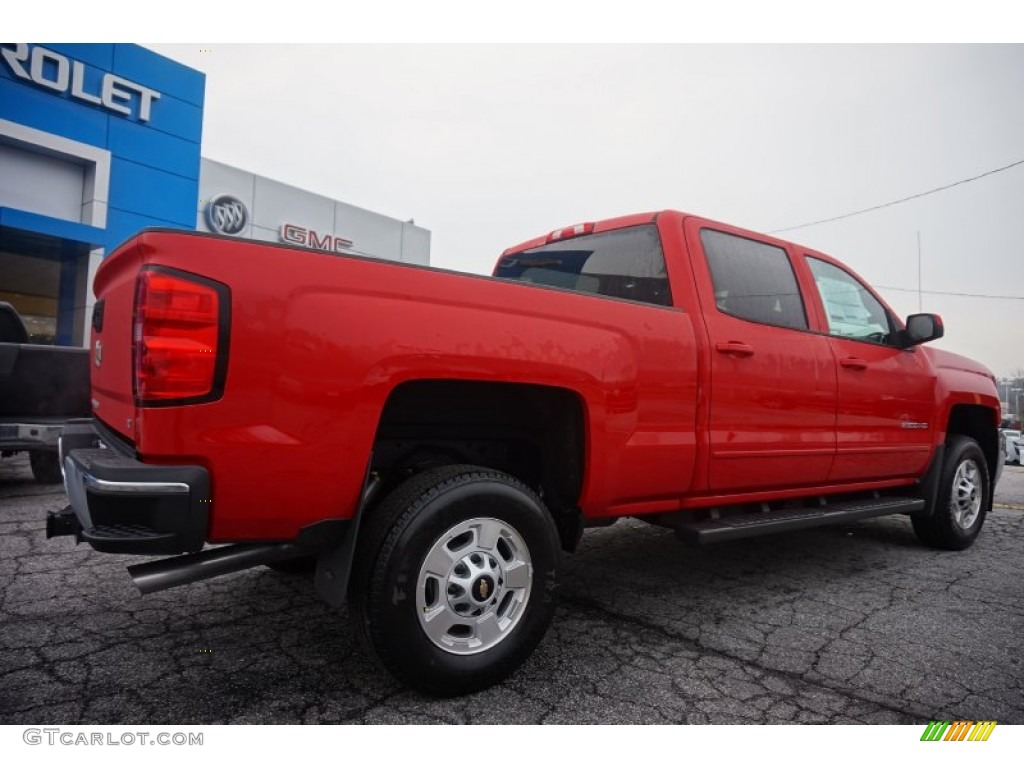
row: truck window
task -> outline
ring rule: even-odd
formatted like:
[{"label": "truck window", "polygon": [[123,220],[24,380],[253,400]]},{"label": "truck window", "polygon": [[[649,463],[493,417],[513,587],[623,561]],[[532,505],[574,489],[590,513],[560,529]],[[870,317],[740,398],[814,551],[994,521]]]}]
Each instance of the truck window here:
[{"label": "truck window", "polygon": [[887,312],[877,299],[853,276],[832,264],[807,255],[807,260],[819,291],[828,320],[830,335],[870,342],[889,344],[893,338],[891,322]]},{"label": "truck window", "polygon": [[754,322],[806,331],[808,326],[803,303],[792,267],[785,250],[776,246],[710,229],[702,229],[700,236],[711,273],[717,309],[723,313]]},{"label": "truck window", "polygon": [[572,238],[531,249],[502,259],[494,273],[497,277],[658,305],[671,306],[671,296],[664,257],[655,225],[644,225]]}]

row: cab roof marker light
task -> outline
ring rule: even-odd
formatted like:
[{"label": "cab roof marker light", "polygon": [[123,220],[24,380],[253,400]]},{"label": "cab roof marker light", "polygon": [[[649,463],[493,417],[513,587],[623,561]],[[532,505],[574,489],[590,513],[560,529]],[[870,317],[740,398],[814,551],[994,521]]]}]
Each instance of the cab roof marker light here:
[{"label": "cab roof marker light", "polygon": [[595,226],[593,222],[587,222],[552,231],[546,239],[546,243],[548,243],[592,233]]}]

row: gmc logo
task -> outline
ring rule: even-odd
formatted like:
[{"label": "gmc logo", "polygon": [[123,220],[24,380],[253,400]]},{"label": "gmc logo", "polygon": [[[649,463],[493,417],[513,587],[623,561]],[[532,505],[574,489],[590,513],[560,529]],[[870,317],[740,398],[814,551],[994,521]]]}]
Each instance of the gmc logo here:
[{"label": "gmc logo", "polygon": [[346,253],[354,242],[331,234],[323,234],[289,223],[281,224],[280,237],[282,242],[324,251],[342,253]]}]

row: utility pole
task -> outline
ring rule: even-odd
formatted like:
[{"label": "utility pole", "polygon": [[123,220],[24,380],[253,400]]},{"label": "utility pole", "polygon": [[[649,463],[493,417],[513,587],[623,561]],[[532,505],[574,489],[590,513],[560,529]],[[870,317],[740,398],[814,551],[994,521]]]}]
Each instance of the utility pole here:
[{"label": "utility pole", "polygon": [[922,293],[922,268],[921,245],[921,239],[920,232],[918,229],[917,234],[918,276],[918,288],[919,308],[919,312],[923,312]]}]

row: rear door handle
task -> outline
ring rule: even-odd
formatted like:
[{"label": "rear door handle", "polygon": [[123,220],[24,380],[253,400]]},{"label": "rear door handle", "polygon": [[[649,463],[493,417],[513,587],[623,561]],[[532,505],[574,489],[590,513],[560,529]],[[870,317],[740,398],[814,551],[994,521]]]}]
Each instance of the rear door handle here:
[{"label": "rear door handle", "polygon": [[852,357],[848,357],[840,360],[840,365],[846,368],[857,370],[865,370],[868,366],[868,362],[860,358]]},{"label": "rear door handle", "polygon": [[720,342],[716,343],[715,348],[719,353],[734,355],[740,357],[748,357],[754,355],[754,349],[749,345],[741,342],[732,341],[728,342]]}]

